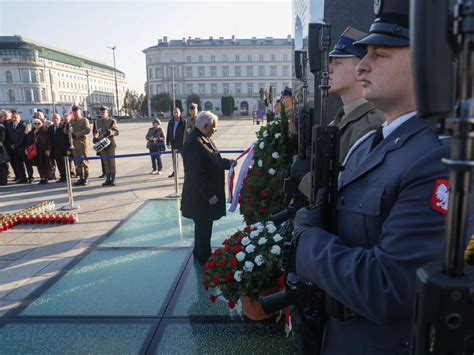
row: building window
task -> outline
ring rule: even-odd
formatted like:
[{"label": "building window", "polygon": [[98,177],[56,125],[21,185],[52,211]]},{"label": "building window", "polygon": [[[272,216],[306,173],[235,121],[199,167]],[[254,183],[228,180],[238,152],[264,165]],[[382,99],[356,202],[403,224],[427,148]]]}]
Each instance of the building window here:
[{"label": "building window", "polygon": [[288,56],[286,53],[283,57],[284,62],[285,61],[288,61]]},{"label": "building window", "polygon": [[25,101],[27,102],[31,102],[33,101],[32,96],[32,94],[31,89],[27,88],[25,90]]},{"label": "building window", "polygon": [[187,94],[192,94],[193,92],[193,84],[186,84],[186,88]]},{"label": "building window", "polygon": [[225,94],[229,94],[229,84],[227,83],[223,83],[223,93]]},{"label": "building window", "polygon": [[246,69],[247,73],[247,77],[252,77],[253,75],[253,66],[247,66]]},{"label": "building window", "polygon": [[253,95],[253,83],[247,83],[247,94],[249,95]]},{"label": "building window", "polygon": [[223,70],[222,68],[223,73],[223,77],[228,77],[229,75],[229,67],[227,66],[223,66]]},{"label": "building window", "polygon": [[6,81],[7,83],[11,83],[13,82],[12,77],[12,75],[10,71],[6,71]]},{"label": "building window", "polygon": [[150,85],[151,96],[154,96],[155,94],[155,86],[154,85]]},{"label": "building window", "polygon": [[199,62],[203,62],[203,57],[201,54],[199,57]]},{"label": "building window", "polygon": [[236,77],[240,77],[241,75],[241,67],[239,66],[237,66],[234,68],[235,74]]},{"label": "building window", "polygon": [[216,56],[215,55],[211,55],[211,62],[215,62],[216,60]]},{"label": "building window", "polygon": [[186,67],[186,76],[188,77],[192,77],[192,67]]},{"label": "building window", "polygon": [[259,66],[258,68],[259,74],[257,74],[261,77],[264,77],[265,75],[265,66]]},{"label": "building window", "polygon": [[276,77],[277,75],[277,66],[270,66],[270,76],[272,77]]},{"label": "building window", "polygon": [[15,102],[15,93],[11,88],[8,92],[9,102]]},{"label": "building window", "polygon": [[236,55],[235,57],[235,61],[237,62],[240,61],[240,55]]},{"label": "building window", "polygon": [[248,61],[252,61],[252,55],[248,55]]},{"label": "building window", "polygon": [[191,62],[191,56],[187,56],[186,58],[187,62]]},{"label": "building window", "polygon": [[259,55],[259,61],[262,62],[264,61],[264,55]]},{"label": "building window", "polygon": [[210,73],[211,77],[217,77],[217,67],[215,66],[211,66],[210,69]]},{"label": "building window", "polygon": [[272,54],[271,57],[271,61],[276,61],[276,55]]},{"label": "building window", "polygon": [[162,68],[160,67],[156,67],[155,70],[155,77],[157,78],[161,78],[162,76]]},{"label": "building window", "polygon": [[162,86],[163,85],[159,84],[157,85],[156,86],[156,93],[158,94],[162,93],[163,89],[162,90]]},{"label": "building window", "polygon": [[204,71],[204,67],[203,66],[199,66],[198,69],[198,77],[203,78],[205,75]]},{"label": "building window", "polygon": [[41,88],[41,100],[42,102],[46,102],[47,101],[46,90],[43,88]]},{"label": "building window", "polygon": [[153,73],[152,68],[149,68],[148,73],[148,77],[149,79],[153,79]]},{"label": "building window", "polygon": [[217,85],[216,83],[212,83],[211,86],[211,94],[216,95],[217,93]]},{"label": "building window", "polygon": [[205,84],[199,84],[199,94],[204,94],[205,92]]},{"label": "building window", "polygon": [[289,66],[283,66],[283,76],[289,76]]},{"label": "building window", "polygon": [[237,94],[241,94],[241,83],[235,83],[235,93]]},{"label": "building window", "polygon": [[29,75],[29,71],[26,69],[21,69],[21,78],[22,82],[26,83],[30,82]]},{"label": "building window", "polygon": [[39,70],[39,82],[44,82],[44,75],[43,70]]},{"label": "building window", "polygon": [[228,56],[227,55],[223,55],[223,61],[226,62],[228,61]]},{"label": "building window", "polygon": [[34,83],[38,82],[37,75],[36,71],[32,70],[30,71],[31,75],[31,81]]}]

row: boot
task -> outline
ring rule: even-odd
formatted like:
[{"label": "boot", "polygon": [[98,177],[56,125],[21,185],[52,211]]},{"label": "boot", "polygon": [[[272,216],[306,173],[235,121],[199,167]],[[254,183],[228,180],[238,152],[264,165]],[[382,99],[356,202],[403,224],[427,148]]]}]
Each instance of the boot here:
[{"label": "boot", "polygon": [[83,186],[83,180],[84,180],[80,175],[79,178],[76,182],[73,183],[74,186]]},{"label": "boot", "polygon": [[88,172],[85,172],[84,176],[83,183],[82,185],[84,186],[89,184],[88,179],[89,175]]},{"label": "boot", "polygon": [[110,178],[109,186],[115,186],[115,174],[109,174]]},{"label": "boot", "polygon": [[99,176],[97,177],[99,178],[103,178],[107,176],[105,175],[107,174],[103,173]]},{"label": "boot", "polygon": [[103,184],[102,182],[102,186],[106,186],[110,185],[111,180],[110,176],[112,175],[110,174],[106,174],[106,180]]}]

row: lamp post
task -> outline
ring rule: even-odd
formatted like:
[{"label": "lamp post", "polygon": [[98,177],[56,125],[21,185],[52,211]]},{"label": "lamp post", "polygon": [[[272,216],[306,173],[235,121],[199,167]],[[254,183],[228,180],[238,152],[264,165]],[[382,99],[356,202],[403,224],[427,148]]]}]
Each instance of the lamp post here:
[{"label": "lamp post", "polygon": [[112,46],[114,47],[108,47],[106,48],[112,49],[113,53],[114,74],[115,83],[116,99],[116,103],[117,117],[119,114],[119,102],[118,91],[117,78],[116,67],[115,52],[116,46]]}]

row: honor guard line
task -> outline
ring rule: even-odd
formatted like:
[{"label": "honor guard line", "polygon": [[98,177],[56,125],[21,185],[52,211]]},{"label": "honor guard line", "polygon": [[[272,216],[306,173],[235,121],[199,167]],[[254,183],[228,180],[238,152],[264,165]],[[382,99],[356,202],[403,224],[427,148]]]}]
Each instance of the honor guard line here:
[{"label": "honor guard line", "polygon": [[[92,157],[74,157],[70,156],[65,158],[66,174],[67,183],[68,199],[68,204],[62,207],[63,210],[71,210],[80,209],[80,205],[75,205],[74,202],[72,187],[72,182],[70,174],[69,165],[68,161],[98,160],[107,159],[123,158],[143,156],[152,156],[166,154],[171,154],[175,155],[181,152],[178,150],[174,149],[170,151],[143,153],[128,154],[96,156]],[[178,168],[177,159],[173,159],[174,161],[173,167],[175,187],[175,193],[171,197],[177,198],[180,197],[178,183]],[[245,150],[223,150],[218,153],[224,154],[228,154],[243,153]]]}]

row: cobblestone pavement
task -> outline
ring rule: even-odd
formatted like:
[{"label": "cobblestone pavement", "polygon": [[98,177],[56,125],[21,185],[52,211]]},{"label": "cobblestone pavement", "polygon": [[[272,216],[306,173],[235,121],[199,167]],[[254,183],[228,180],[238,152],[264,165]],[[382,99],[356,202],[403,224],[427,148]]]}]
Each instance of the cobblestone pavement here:
[{"label": "cobblestone pavement", "polygon": [[[100,175],[100,161],[91,160],[91,177],[89,186],[73,188],[75,203],[80,206],[78,223],[71,225],[18,225],[7,231],[0,233],[0,316],[27,299],[30,294],[63,269],[71,261],[87,250],[89,246],[117,225],[137,208],[146,200],[167,197],[175,192],[174,179],[166,177],[172,172],[171,156],[167,155],[163,157],[163,175],[151,175],[151,162],[148,156],[117,159],[117,178],[115,187],[104,187],[100,184],[105,180],[96,178]],[[13,212],[44,201],[54,201],[58,209],[68,203],[66,184],[51,183],[47,185],[17,185],[13,184],[0,187],[0,213]],[[218,125],[218,131],[213,139],[220,150],[233,149],[246,149],[255,139],[255,132],[260,128],[248,120],[221,120]],[[118,147],[115,154],[146,153],[144,137],[150,123],[123,123],[119,123],[120,134],[117,140]],[[179,184],[183,184],[182,164],[180,164]],[[224,155],[230,158],[235,158],[237,154]]]}]

